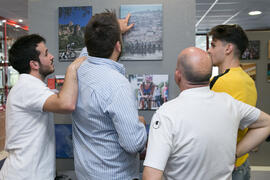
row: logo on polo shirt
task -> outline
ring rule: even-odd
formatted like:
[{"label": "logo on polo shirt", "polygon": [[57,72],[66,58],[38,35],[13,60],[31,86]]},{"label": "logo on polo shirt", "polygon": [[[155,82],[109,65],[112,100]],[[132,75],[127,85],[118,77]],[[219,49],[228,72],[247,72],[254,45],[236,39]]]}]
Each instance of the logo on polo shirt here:
[{"label": "logo on polo shirt", "polygon": [[155,121],[153,125],[154,130],[155,129],[158,129],[160,127],[161,123],[160,121]]}]

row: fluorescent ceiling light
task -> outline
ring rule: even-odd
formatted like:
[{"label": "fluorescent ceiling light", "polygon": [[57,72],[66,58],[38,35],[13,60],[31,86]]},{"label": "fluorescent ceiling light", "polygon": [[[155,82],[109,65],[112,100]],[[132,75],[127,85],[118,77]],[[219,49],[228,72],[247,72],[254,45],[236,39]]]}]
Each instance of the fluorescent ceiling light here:
[{"label": "fluorescent ceiling light", "polygon": [[252,16],[255,15],[259,15],[263,12],[259,11],[250,11],[248,14]]}]

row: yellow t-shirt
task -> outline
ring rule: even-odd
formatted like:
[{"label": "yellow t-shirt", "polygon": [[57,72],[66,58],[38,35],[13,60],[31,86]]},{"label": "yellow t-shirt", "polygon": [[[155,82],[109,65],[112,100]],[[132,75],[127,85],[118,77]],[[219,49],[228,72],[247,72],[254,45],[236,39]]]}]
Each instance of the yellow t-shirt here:
[{"label": "yellow t-shirt", "polygon": [[[241,67],[237,67],[235,68],[231,68],[225,71],[224,73],[213,78],[210,83],[210,89],[216,92],[225,92],[227,93],[236,99],[252,106],[256,106],[257,96],[257,92],[254,81],[253,80]],[[240,166],[245,162],[248,157],[248,153],[237,159],[235,166],[237,167]],[[237,143],[242,139],[247,132],[247,128],[243,130],[240,130],[239,128],[238,132]]]}]

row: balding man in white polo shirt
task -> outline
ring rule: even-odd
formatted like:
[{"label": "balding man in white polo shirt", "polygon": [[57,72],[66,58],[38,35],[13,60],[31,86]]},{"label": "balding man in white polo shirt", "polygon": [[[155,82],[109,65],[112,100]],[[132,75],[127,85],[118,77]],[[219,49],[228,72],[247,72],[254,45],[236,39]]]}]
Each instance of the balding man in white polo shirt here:
[{"label": "balding man in white polo shirt", "polygon": [[[179,54],[175,74],[175,81],[181,90],[180,95],[174,99],[162,105],[153,117],[151,124],[148,144],[148,148],[144,165],[143,180],[159,180],[163,178],[169,180],[229,180],[234,167],[235,157],[240,156],[249,151],[263,141],[270,134],[270,116],[256,108],[236,100],[225,93],[215,93],[209,89],[209,80],[211,76],[212,64],[211,60],[206,52],[194,47],[185,49]],[[245,138],[236,146],[237,135],[238,127],[243,128],[249,127],[250,129]]]}]

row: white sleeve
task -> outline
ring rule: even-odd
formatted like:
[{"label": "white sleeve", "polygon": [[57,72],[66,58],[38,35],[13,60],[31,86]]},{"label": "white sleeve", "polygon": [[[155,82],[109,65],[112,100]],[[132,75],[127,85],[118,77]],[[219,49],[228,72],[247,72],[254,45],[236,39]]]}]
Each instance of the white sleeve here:
[{"label": "white sleeve", "polygon": [[24,103],[26,108],[27,108],[31,111],[39,111],[43,112],[43,106],[46,101],[50,96],[54,94],[54,92],[49,89],[50,88],[43,86],[45,87],[40,87],[31,89],[31,91],[29,88],[29,92],[25,92],[24,99]]},{"label": "white sleeve", "polygon": [[240,118],[241,119],[240,122],[239,128],[243,130],[244,129],[253,123],[258,119],[260,114],[260,110],[257,108],[242,102],[234,99],[235,102],[239,112]]},{"label": "white sleeve", "polygon": [[167,118],[161,115],[160,113],[156,112],[153,117],[151,122],[149,136],[147,148],[146,157],[144,162],[144,166],[146,166],[150,167],[164,171],[166,164],[171,152],[172,148],[172,125],[171,121]]}]

